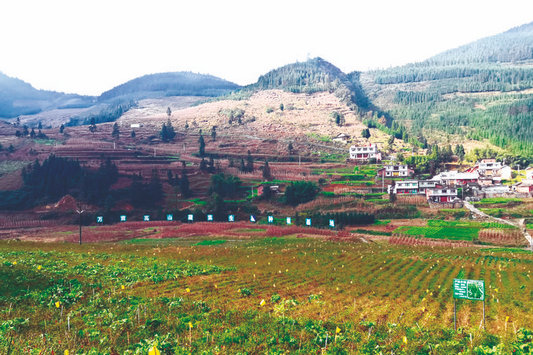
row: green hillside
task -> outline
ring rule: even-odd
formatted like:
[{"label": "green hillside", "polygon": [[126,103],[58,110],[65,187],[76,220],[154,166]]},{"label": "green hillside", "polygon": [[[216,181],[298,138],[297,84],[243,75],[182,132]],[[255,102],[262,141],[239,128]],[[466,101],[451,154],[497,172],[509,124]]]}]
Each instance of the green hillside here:
[{"label": "green hillside", "polygon": [[510,29],[503,33],[481,39],[472,43],[453,49],[446,51],[428,59],[425,63],[433,64],[481,63],[516,62],[533,59],[533,22]]},{"label": "green hillside", "polygon": [[21,115],[34,114],[46,110],[61,108],[89,107],[94,99],[91,97],[72,94],[66,94],[58,92],[41,90],[36,89],[28,83],[18,79],[10,77],[0,72],[0,118],[11,118]]},{"label": "green hillside", "polygon": [[211,97],[223,95],[240,87],[236,84],[210,75],[199,74],[188,72],[169,72],[167,73],[162,73],[146,75],[129,81],[101,94],[98,101],[106,101],[118,98],[137,99],[154,97],[177,96],[209,96]]},{"label": "green hillside", "polygon": [[464,138],[480,140],[489,139],[493,144],[525,156],[533,156],[533,81],[533,67],[530,60],[533,56],[533,24],[528,24],[511,30],[496,36],[486,38],[453,50],[448,51],[420,63],[365,73],[362,81],[366,92],[377,107],[399,124],[405,126],[412,135],[428,137],[430,142],[437,143],[442,142],[443,136],[435,132],[445,132],[451,141],[459,141]]}]

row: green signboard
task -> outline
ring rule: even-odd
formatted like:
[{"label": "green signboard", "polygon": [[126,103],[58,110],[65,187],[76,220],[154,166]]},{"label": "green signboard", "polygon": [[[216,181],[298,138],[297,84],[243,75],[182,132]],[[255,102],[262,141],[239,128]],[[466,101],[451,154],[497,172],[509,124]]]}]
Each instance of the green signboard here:
[{"label": "green signboard", "polygon": [[485,298],[485,289],[484,280],[454,279],[453,282],[453,294],[454,298],[462,299],[477,300],[483,301]]}]

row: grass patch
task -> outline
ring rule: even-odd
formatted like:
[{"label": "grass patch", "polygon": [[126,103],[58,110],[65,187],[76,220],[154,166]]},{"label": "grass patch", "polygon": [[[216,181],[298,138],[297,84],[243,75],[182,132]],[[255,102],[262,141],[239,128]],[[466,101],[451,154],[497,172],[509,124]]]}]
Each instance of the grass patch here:
[{"label": "grass patch", "polygon": [[195,246],[211,246],[224,244],[228,241],[224,240],[203,240],[203,241],[193,244]]},{"label": "grass patch", "polygon": [[489,248],[485,249],[485,251],[496,252],[505,252],[516,253],[531,254],[533,253],[529,250],[520,248],[515,248],[509,247],[511,248],[498,247],[500,248]]},{"label": "grass patch", "polygon": [[387,225],[392,221],[390,220],[376,220],[374,223],[374,225]]},{"label": "grass patch", "polygon": [[523,203],[523,200],[522,200],[518,198],[510,198],[497,197],[493,198],[485,198],[473,203],[477,205],[488,204],[494,204],[515,203]]},{"label": "grass patch", "polygon": [[481,228],[504,229],[512,229],[516,227],[507,224],[503,224],[495,222],[488,222],[466,221],[462,220],[456,221],[434,220],[428,220],[427,225],[431,227],[448,227],[471,228],[476,228],[481,229]]},{"label": "grass patch", "polygon": [[193,203],[200,206],[204,206],[208,203],[207,202],[202,200],[198,198],[193,199],[185,200],[185,201]]},{"label": "grass patch", "polygon": [[477,238],[479,228],[468,228],[446,227],[441,227],[407,226],[403,226],[398,228],[393,232],[398,233],[406,234],[412,236],[419,236],[427,238],[441,239],[460,240],[472,241]]},{"label": "grass patch", "polygon": [[372,235],[391,236],[392,236],[392,232],[380,231],[373,230],[355,229],[357,230],[352,230],[351,233],[355,233]]},{"label": "grass patch", "polygon": [[0,163],[0,175],[1,175],[15,171],[21,169],[29,164],[31,162],[21,161],[3,161],[1,162]]}]

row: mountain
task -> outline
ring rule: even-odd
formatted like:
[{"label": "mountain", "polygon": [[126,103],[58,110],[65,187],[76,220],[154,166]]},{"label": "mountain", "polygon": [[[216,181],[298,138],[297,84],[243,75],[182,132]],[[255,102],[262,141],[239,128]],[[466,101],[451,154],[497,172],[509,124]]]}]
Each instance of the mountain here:
[{"label": "mountain", "polygon": [[304,62],[299,62],[290,64],[271,71],[260,77],[256,83],[243,88],[243,91],[253,91],[277,89],[295,93],[300,93],[329,92],[333,93],[343,102],[349,105],[353,109],[358,110],[365,109],[369,106],[369,102],[364,94],[359,81],[359,72],[354,72],[349,75],[342,72],[339,68],[319,57],[317,57]]},{"label": "mountain", "polygon": [[93,101],[92,97],[61,93],[52,91],[38,90],[22,80],[10,77],[0,72],[0,118],[10,118],[22,115],[34,114],[43,111],[60,108],[76,108],[87,107],[91,105]]},{"label": "mountain", "polygon": [[533,57],[533,24],[526,24],[498,35],[485,38],[458,48],[447,51],[421,62],[393,68],[368,72],[362,75],[361,80],[365,91],[382,115],[387,116],[390,125],[394,124],[404,127],[411,135],[421,141],[428,139],[430,143],[440,143],[444,140],[453,143],[461,143],[467,140],[489,140],[492,144],[511,151],[515,154],[533,156],[533,67],[530,62]]},{"label": "mountain", "polygon": [[170,72],[166,73],[150,74],[129,81],[101,94],[98,101],[107,101],[119,98],[136,100],[146,98],[177,96],[209,96],[207,97],[221,96],[239,88],[240,86],[236,84],[214,76],[189,72]]},{"label": "mountain", "polygon": [[472,43],[453,49],[444,52],[426,60],[425,62],[432,65],[436,64],[483,63],[516,62],[524,61],[533,59],[533,22],[513,28],[503,33],[481,39]]}]

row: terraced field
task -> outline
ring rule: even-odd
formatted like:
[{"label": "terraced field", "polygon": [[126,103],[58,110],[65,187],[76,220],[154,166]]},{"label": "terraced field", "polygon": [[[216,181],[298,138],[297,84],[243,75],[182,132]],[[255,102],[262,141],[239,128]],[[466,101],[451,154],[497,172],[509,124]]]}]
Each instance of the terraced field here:
[{"label": "terraced field", "polygon": [[[415,353],[446,354],[462,352],[486,353],[495,349],[504,353],[528,353],[532,351],[532,337],[533,309],[533,254],[516,249],[475,250],[393,246],[386,244],[329,241],[315,238],[279,237],[233,238],[193,236],[179,239],[133,239],[116,243],[78,245],[11,242],[0,242],[0,351],[10,353],[58,353],[68,349],[72,353],[146,353],[154,345],[163,353],[302,353]],[[461,273],[466,278],[486,280],[486,332],[481,327],[481,303],[458,301],[458,332],[453,332],[453,304],[451,290],[453,278]]]}]

